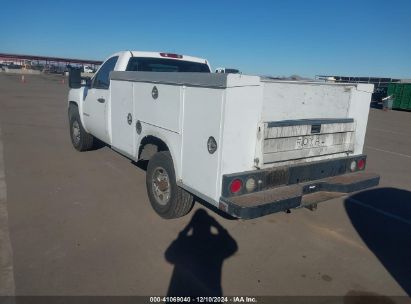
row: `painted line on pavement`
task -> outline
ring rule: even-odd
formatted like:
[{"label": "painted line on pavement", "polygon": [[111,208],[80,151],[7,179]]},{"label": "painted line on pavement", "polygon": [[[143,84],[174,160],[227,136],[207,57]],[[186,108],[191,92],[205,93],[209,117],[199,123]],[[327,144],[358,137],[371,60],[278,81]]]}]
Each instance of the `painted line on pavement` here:
[{"label": "painted line on pavement", "polygon": [[376,128],[370,128],[368,129],[373,130],[387,133],[394,134],[409,136],[409,134],[401,132],[393,131],[384,129]]},{"label": "painted line on pavement", "polygon": [[411,155],[404,154],[400,153],[387,150],[380,149],[375,147],[369,146],[365,146],[366,148],[378,151],[387,153],[392,154],[398,156],[409,158],[411,158]]}]

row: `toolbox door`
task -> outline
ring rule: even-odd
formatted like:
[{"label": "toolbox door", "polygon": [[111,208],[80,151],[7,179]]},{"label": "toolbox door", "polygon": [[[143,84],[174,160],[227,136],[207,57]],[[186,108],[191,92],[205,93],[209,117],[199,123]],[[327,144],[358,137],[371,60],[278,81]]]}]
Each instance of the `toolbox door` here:
[{"label": "toolbox door", "polygon": [[217,197],[217,182],[218,178],[220,154],[222,149],[221,144],[221,116],[223,105],[223,90],[207,88],[192,88],[188,87],[185,91],[184,106],[182,146],[182,183],[192,189],[196,190],[196,194],[201,193],[209,198],[213,198]]}]

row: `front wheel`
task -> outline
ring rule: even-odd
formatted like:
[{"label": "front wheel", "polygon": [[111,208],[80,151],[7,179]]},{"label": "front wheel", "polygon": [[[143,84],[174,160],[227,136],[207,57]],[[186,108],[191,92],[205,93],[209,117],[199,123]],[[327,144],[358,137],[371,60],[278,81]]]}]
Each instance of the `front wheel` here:
[{"label": "front wheel", "polygon": [[162,217],[166,219],[171,219],[181,217],[187,214],[191,209],[193,205],[193,196],[188,192],[178,186],[177,186],[172,158],[170,152],[166,151],[162,151],[155,154],[149,161],[147,169],[146,182],[147,190],[150,202],[154,210]]},{"label": "front wheel", "polygon": [[69,114],[69,122],[71,142],[72,142],[74,148],[79,151],[86,151],[92,149],[94,141],[94,137],[91,134],[87,133],[83,127],[79,115],[77,106],[70,106],[68,116]]}]

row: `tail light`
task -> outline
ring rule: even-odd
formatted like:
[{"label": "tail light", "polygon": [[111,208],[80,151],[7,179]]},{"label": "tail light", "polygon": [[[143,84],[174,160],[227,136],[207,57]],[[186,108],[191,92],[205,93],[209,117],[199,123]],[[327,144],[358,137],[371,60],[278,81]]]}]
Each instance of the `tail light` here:
[{"label": "tail light", "polygon": [[365,167],[365,159],[359,159],[357,162],[357,166],[358,170],[363,170]]},{"label": "tail light", "polygon": [[352,161],[351,161],[350,165],[350,169],[352,172],[356,171],[357,167],[357,164],[355,160],[354,160]]},{"label": "tail light", "polygon": [[243,186],[243,184],[241,180],[239,179],[234,179],[230,184],[230,191],[232,194],[236,194],[236,193],[240,192]]},{"label": "tail light", "polygon": [[247,179],[245,187],[248,193],[249,192],[253,192],[255,190],[256,186],[256,182],[254,178],[251,177]]},{"label": "tail light", "polygon": [[359,170],[364,170],[365,168],[366,160],[364,159],[360,159],[356,160],[353,160],[350,164],[350,170],[353,172]]},{"label": "tail light", "polygon": [[182,59],[183,57],[182,55],[171,53],[160,53],[160,56],[168,58],[173,58]]}]

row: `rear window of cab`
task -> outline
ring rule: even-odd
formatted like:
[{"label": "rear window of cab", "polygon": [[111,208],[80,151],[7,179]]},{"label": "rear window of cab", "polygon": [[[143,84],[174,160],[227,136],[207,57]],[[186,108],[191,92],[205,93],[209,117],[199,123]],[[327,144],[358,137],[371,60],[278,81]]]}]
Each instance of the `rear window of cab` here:
[{"label": "rear window of cab", "polygon": [[193,72],[210,73],[210,70],[207,64],[203,63],[194,62],[178,60],[173,59],[153,58],[146,58],[132,57],[129,61],[126,71],[138,71],[161,72]]}]

